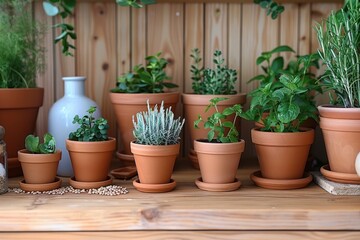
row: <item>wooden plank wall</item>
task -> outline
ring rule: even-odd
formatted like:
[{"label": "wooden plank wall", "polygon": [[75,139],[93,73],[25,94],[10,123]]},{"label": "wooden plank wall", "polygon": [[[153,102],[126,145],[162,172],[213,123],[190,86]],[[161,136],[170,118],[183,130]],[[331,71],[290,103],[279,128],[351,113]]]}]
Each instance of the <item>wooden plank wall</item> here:
[{"label": "wooden plank wall", "polygon": [[[257,56],[263,51],[269,50],[281,44],[287,44],[294,48],[300,54],[306,54],[317,50],[317,41],[313,29],[314,23],[327,16],[330,11],[341,7],[341,2],[328,1],[300,3],[289,0],[285,5],[285,11],[276,21],[267,16],[265,10],[250,2],[222,1],[208,3],[196,1],[174,1],[177,3],[160,3],[140,9],[133,9],[116,6],[114,1],[78,0],[74,18],[69,20],[75,25],[78,38],[75,44],[77,48],[75,57],[65,57],[61,55],[60,46],[53,46],[52,39],[55,35],[54,30],[49,31],[44,43],[47,48],[47,71],[38,78],[38,85],[45,87],[45,100],[38,117],[37,131],[40,135],[47,131],[47,114],[51,106],[55,101],[63,96],[63,84],[61,76],[83,75],[87,77],[86,88],[86,94],[97,102],[101,108],[103,116],[109,119],[111,127],[111,135],[116,137],[116,121],[108,95],[109,89],[115,86],[117,76],[130,70],[132,66],[144,62],[144,56],[161,51],[164,57],[169,60],[168,73],[179,86],[179,92],[191,92],[190,68],[191,62],[189,55],[192,48],[197,47],[201,49],[206,66],[211,66],[212,56],[215,49],[219,49],[224,52],[227,63],[232,67],[237,69],[239,73],[238,92],[248,92],[257,87],[256,83],[247,84],[248,79],[262,71],[255,63]],[[34,2],[35,16],[50,26],[54,23],[54,20],[44,15],[40,1]],[[242,137],[250,143],[249,131],[253,124],[244,121],[242,125]],[[244,158],[251,158],[255,156],[252,144],[248,144]],[[288,60],[295,55],[285,55]],[[326,101],[322,96],[321,101]]]}]

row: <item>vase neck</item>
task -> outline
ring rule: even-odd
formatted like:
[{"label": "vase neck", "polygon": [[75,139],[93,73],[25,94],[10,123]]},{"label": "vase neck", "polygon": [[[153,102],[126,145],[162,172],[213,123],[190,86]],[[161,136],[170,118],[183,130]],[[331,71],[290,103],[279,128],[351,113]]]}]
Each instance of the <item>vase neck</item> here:
[{"label": "vase neck", "polygon": [[85,95],[85,82],[86,78],[84,77],[65,77],[63,78],[64,84],[64,94],[69,96],[74,95]]}]

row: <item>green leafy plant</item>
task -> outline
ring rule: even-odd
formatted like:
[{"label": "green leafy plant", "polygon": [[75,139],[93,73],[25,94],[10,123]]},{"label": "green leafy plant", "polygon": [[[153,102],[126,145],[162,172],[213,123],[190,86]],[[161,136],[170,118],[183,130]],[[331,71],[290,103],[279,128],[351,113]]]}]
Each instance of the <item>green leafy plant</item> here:
[{"label": "green leafy plant", "polygon": [[181,120],[180,117],[175,120],[174,114],[171,109],[171,107],[165,109],[162,102],[159,110],[157,105],[152,109],[149,104],[149,101],[147,101],[147,112],[140,112],[136,114],[136,122],[135,120],[135,116],[133,116],[133,123],[134,127],[133,134],[135,138],[135,143],[146,145],[168,145],[175,144],[179,143],[180,139],[180,134],[185,121],[185,119]]},{"label": "green leafy plant", "polygon": [[334,91],[338,99],[331,99],[333,104],[339,104],[347,108],[352,107],[360,107],[360,2],[357,0],[347,0],[342,8],[336,12],[333,11],[325,21],[315,27],[320,48],[318,51],[320,56],[327,68],[321,82],[326,90],[334,90]]},{"label": "green leafy plant", "polygon": [[224,59],[222,56],[222,52],[218,50],[214,51],[214,57],[213,62],[215,65],[215,69],[201,67],[199,63],[203,60],[200,57],[200,50],[196,48],[191,50],[191,57],[195,63],[191,66],[191,70],[192,75],[191,79],[193,80],[192,84],[192,88],[195,94],[209,94],[218,95],[223,94],[227,95],[232,94],[236,94],[235,87],[235,83],[237,79],[237,71],[233,69],[228,68],[228,66],[224,65]]},{"label": "green leafy plant", "polygon": [[160,58],[161,52],[160,52],[155,55],[146,57],[146,67],[141,64],[135,66],[132,72],[127,73],[118,78],[117,83],[117,87],[111,90],[111,92],[126,93],[159,93],[164,92],[164,88],[175,88],[179,86],[175,84],[165,81],[171,79],[166,75],[165,69],[168,63],[166,59]]},{"label": "green leafy plant", "polygon": [[276,19],[285,9],[282,5],[279,5],[276,1],[270,0],[254,0],[254,3],[260,5],[260,7],[265,9],[267,10],[267,14],[268,16],[270,15],[272,19]]},{"label": "green leafy plant", "polygon": [[28,151],[32,153],[43,154],[48,154],[55,153],[56,149],[56,143],[54,138],[51,134],[47,133],[43,135],[43,143],[40,143],[39,137],[29,134],[25,139],[25,146]]},{"label": "green leafy plant", "polygon": [[[75,46],[69,42],[70,39],[74,40],[77,38],[74,26],[70,24],[65,21],[67,17],[72,15],[76,4],[76,0],[47,0],[43,2],[43,7],[46,14],[51,17],[59,15],[61,16],[61,22],[54,25],[55,28],[61,29],[61,33],[54,39],[55,44],[61,41],[62,47],[62,51],[64,55],[69,56],[73,56],[73,52],[71,50],[75,50]],[[136,8],[140,8],[147,4],[151,4],[155,3],[155,0],[114,0],[120,6],[130,6]]]},{"label": "green leafy plant", "polygon": [[33,19],[31,11],[29,9],[31,2],[30,0],[1,0],[0,3],[0,88],[29,88],[36,87],[36,75],[44,70],[44,55],[45,49],[42,45],[42,41],[45,33],[45,27]]},{"label": "green leafy plant", "polygon": [[[206,107],[205,112],[212,108],[215,109],[215,112],[205,120],[199,115],[197,120],[194,121],[194,127],[199,128],[198,126],[200,122],[204,122],[204,128],[209,130],[207,137],[209,142],[219,142],[223,143],[238,142],[239,140],[239,133],[235,125],[237,118],[242,114],[242,108],[240,104],[236,104],[230,107],[225,108],[221,113],[216,105],[221,101],[227,100],[228,98],[217,97],[210,100],[210,104]],[[227,117],[234,114],[235,114],[233,121],[226,120]]]},{"label": "green leafy plant", "polygon": [[72,123],[74,124],[78,124],[80,125],[78,129],[74,132],[69,133],[69,138],[70,140],[79,141],[94,142],[92,141],[104,141],[108,140],[108,131],[109,127],[108,123],[106,119],[102,118],[95,119],[93,116],[96,110],[96,106],[92,106],[86,111],[90,114],[82,116],[81,119],[77,114],[74,118]]},{"label": "green leafy plant", "polygon": [[[268,66],[263,68],[267,75],[259,75],[251,80],[261,80],[259,87],[250,92],[248,96],[252,97],[249,110],[241,114],[241,117],[250,120],[263,123],[262,131],[283,132],[296,132],[300,130],[300,125],[310,117],[317,121],[319,117],[316,115],[317,109],[312,92],[321,90],[317,84],[317,80],[314,75],[310,72],[310,67],[317,64],[318,54],[312,54],[298,57],[296,61],[291,63],[287,68],[283,69],[283,62],[280,60],[275,60],[271,63],[269,55],[264,59],[263,54],[257,60],[258,65],[267,60]],[[287,48],[281,48],[284,50],[290,50]],[[272,51],[273,54],[278,51]]]}]

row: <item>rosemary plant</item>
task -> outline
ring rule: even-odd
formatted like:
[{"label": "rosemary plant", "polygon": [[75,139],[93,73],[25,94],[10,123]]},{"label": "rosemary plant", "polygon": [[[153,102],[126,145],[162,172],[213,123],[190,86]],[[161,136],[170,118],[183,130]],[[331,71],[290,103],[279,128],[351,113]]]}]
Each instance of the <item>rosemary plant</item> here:
[{"label": "rosemary plant", "polygon": [[159,110],[157,105],[152,109],[150,108],[149,101],[147,101],[147,112],[140,112],[136,114],[137,121],[135,121],[135,117],[133,115],[133,123],[134,127],[133,134],[135,138],[135,143],[139,144],[150,145],[168,145],[175,144],[179,143],[180,139],[180,134],[185,121],[185,119],[181,120],[181,118],[175,119],[174,114],[171,110],[171,107],[164,110],[163,102],[162,102]]},{"label": "rosemary plant", "polygon": [[359,98],[360,100],[360,2],[357,0],[346,0],[343,8],[336,12],[332,12],[325,22],[316,26],[317,35],[320,48],[318,52],[321,58],[327,66],[327,69],[322,79],[324,85],[327,90],[333,90],[337,96],[336,100],[331,99],[334,104],[338,103],[347,108],[352,107],[360,107]]},{"label": "rosemary plant", "polygon": [[213,62],[215,65],[215,69],[199,67],[202,60],[200,57],[200,53],[199,49],[195,48],[190,55],[193,59],[194,63],[191,67],[192,78],[193,82],[192,84],[192,88],[195,94],[221,95],[222,94],[228,95],[231,94],[236,94],[235,87],[235,82],[237,79],[237,71],[233,69],[228,68],[228,66],[224,65],[224,59],[222,56],[222,52],[217,49],[214,53],[214,57]]}]

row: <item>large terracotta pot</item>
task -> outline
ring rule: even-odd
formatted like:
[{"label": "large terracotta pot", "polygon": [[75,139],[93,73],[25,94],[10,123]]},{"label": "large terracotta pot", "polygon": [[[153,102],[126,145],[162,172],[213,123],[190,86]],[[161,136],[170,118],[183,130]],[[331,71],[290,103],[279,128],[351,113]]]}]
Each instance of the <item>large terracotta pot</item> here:
[{"label": "large terracotta pot", "polygon": [[237,171],[240,161],[241,155],[244,150],[245,145],[245,141],[241,140],[240,142],[230,143],[211,143],[206,140],[194,140],[194,147],[196,153],[197,153],[202,179],[203,182],[208,183],[220,184],[229,183],[233,183],[236,177]]},{"label": "large terracotta pot", "polygon": [[[182,102],[184,105],[184,110],[186,122],[185,125],[187,133],[190,133],[190,137],[189,141],[191,142],[189,159],[190,158],[194,167],[198,169],[198,159],[194,154],[192,145],[196,139],[206,139],[207,137],[208,129],[204,129],[203,123],[199,124],[199,129],[194,129],[194,121],[198,119],[198,115],[200,114],[204,120],[214,113],[214,109],[209,109],[209,111],[205,112],[206,107],[210,104],[210,99],[217,97],[225,97],[230,99],[218,103],[218,107],[219,111],[224,111],[222,110],[226,108],[235,104],[244,104],[246,101],[246,94],[242,93],[233,95],[209,95],[191,94],[187,94],[183,93],[182,96]],[[237,123],[237,129],[240,130],[240,119]],[[234,114],[228,117],[230,121],[234,118]]]},{"label": "large terracotta pot", "polygon": [[107,179],[110,166],[113,155],[116,148],[116,138],[110,138],[106,141],[90,142],[73,141],[68,139],[66,141],[66,147],[69,152],[70,157],[76,181],[81,182],[96,182],[103,181]]},{"label": "large terracotta pot", "polygon": [[19,88],[17,89],[0,89],[0,124],[5,128],[6,132],[4,140],[7,144],[8,164],[9,177],[21,176],[22,173],[20,164],[17,158],[18,151],[24,148],[24,141],[27,135],[33,134],[35,130],[37,117],[39,108],[42,106],[43,102],[44,88]]},{"label": "large terracotta pot", "polygon": [[141,184],[165,184],[170,182],[171,177],[176,159],[179,153],[180,149],[180,144],[168,145],[147,145],[137,144],[131,141],[131,150],[134,155],[135,160],[139,178]]},{"label": "large terracotta pot", "polygon": [[251,130],[251,137],[254,144],[259,162],[262,177],[270,179],[299,179],[303,177],[306,163],[311,145],[314,140],[314,129],[309,129],[299,132],[286,133],[270,132],[264,132],[255,128]]},{"label": "large terracotta pot", "polygon": [[115,113],[119,130],[121,143],[123,148],[117,155],[122,161],[124,165],[134,165],[134,159],[132,155],[130,147],[130,143],[134,140],[133,133],[133,126],[132,117],[136,115],[136,113],[143,111],[147,111],[147,99],[152,107],[157,104],[159,107],[162,101],[164,101],[164,107],[168,108],[171,106],[173,111],[175,112],[177,104],[179,100],[179,92],[169,92],[167,93],[149,93],[151,94],[137,93],[133,94],[127,93],[110,93],[110,97]]},{"label": "large terracotta pot", "polygon": [[29,184],[38,184],[51,183],[55,181],[58,166],[61,159],[62,152],[59,150],[52,154],[36,154],[28,152],[26,149],[21,149],[23,150],[18,151],[18,158],[22,168],[24,176],[25,182]]},{"label": "large terracotta pot", "polygon": [[320,128],[322,129],[327,155],[331,171],[342,173],[356,174],[355,167],[355,160],[357,155],[360,151],[360,108],[341,108],[328,105],[318,106],[318,108],[320,115]]}]

